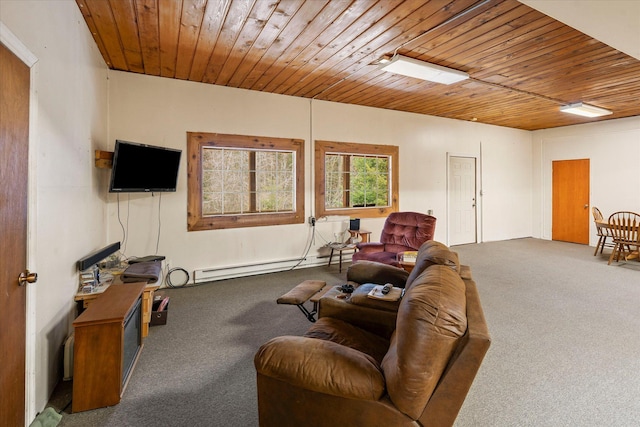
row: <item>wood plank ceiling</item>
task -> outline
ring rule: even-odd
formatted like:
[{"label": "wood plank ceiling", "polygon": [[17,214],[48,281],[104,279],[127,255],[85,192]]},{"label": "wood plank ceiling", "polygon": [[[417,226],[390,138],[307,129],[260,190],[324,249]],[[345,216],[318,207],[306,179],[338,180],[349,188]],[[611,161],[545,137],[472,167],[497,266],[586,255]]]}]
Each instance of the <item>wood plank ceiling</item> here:
[{"label": "wood plank ceiling", "polygon": [[[76,0],[79,7],[105,61],[110,69],[281,94],[445,117],[528,130],[533,130],[640,115],[640,61],[616,50],[515,0],[119,0]],[[395,53],[463,71],[471,78],[449,86],[381,71],[376,62],[381,58]],[[612,110],[613,114],[596,120],[559,112],[559,106],[579,101]]]}]

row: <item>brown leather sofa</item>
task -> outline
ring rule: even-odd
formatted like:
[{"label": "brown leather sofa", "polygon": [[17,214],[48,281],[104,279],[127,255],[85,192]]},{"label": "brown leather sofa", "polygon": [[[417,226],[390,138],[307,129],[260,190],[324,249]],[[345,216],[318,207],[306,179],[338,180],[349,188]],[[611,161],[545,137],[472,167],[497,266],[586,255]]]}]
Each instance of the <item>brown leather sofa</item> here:
[{"label": "brown leather sofa", "polygon": [[[405,294],[395,307],[360,306],[352,302],[334,306],[325,302],[339,299],[333,290],[321,298],[319,318],[302,337],[292,336],[277,337],[262,345],[254,359],[257,375],[259,417],[261,426],[420,426],[452,426],[490,344],[490,339],[475,282],[461,277],[459,264],[452,265],[446,260],[434,261],[433,252],[445,254],[444,248],[431,244],[431,249],[420,250],[416,266],[405,282]],[[399,272],[371,265],[392,278]],[[367,314],[363,319],[356,313]],[[450,252],[446,258],[455,258]]]},{"label": "brown leather sofa", "polygon": [[354,253],[352,258],[353,262],[364,260],[373,261],[396,266],[400,265],[397,259],[397,254],[401,252],[410,251],[416,251],[425,242],[433,239],[435,231],[436,218],[432,216],[416,212],[394,212],[389,215],[384,223],[379,242],[362,242],[357,245],[358,250]]},{"label": "brown leather sofa", "polygon": [[471,279],[471,272],[468,266],[460,265],[457,253],[451,250],[445,245],[437,241],[429,240],[419,248],[416,264],[410,274],[401,268],[370,261],[359,261],[351,265],[347,272],[347,282],[356,288],[349,298],[335,298],[339,292],[338,288],[328,292],[327,297],[319,300],[319,317],[332,317],[340,319],[372,332],[389,336],[395,328],[396,315],[399,303],[382,302],[366,297],[373,286],[389,283],[396,287],[408,288],[427,267],[436,264],[448,266],[460,274],[463,279]]}]

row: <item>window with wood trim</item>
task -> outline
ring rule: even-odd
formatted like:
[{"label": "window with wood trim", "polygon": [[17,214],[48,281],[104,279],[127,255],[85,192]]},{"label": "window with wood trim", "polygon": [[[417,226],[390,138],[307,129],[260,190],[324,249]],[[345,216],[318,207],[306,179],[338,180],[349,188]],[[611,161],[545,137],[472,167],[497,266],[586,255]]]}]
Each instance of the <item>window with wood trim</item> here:
[{"label": "window with wood trim", "polygon": [[358,217],[384,217],[398,210],[398,154],[399,150],[397,146],[319,141],[315,141],[315,151],[316,217],[331,215],[346,215]]},{"label": "window with wood trim", "polygon": [[187,135],[188,173],[188,231],[300,223],[304,223],[304,140],[191,132]]}]

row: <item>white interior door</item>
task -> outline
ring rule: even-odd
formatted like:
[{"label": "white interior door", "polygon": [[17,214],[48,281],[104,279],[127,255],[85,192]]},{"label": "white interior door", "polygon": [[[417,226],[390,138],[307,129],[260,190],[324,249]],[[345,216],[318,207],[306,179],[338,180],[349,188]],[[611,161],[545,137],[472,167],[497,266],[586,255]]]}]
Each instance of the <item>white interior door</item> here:
[{"label": "white interior door", "polygon": [[472,157],[467,157],[449,156],[449,246],[453,245],[473,243],[477,242],[476,217],[476,159]]}]

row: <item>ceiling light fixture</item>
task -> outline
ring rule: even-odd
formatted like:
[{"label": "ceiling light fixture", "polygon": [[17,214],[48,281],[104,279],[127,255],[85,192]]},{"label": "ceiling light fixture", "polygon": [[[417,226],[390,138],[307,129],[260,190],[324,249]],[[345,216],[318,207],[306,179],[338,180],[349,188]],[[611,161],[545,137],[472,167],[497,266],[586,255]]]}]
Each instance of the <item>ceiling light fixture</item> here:
[{"label": "ceiling light fixture", "polygon": [[379,61],[381,70],[429,81],[449,85],[469,78],[468,74],[457,70],[429,63],[412,58],[399,55],[395,55],[390,59],[384,58]]},{"label": "ceiling light fixture", "polygon": [[613,112],[609,110],[602,108],[578,102],[578,103],[569,104],[561,107],[560,109],[562,112],[574,114],[586,117],[598,117],[613,114]]}]

